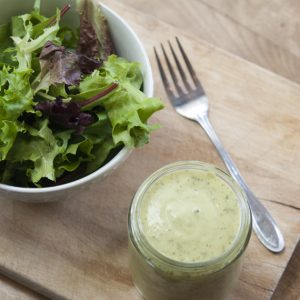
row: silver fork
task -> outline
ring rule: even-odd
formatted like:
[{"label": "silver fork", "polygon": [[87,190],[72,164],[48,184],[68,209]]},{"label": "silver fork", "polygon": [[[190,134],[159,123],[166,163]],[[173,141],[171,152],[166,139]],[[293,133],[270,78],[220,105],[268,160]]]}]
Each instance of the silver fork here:
[{"label": "silver fork", "polygon": [[[155,54],[163,84],[167,94],[172,104],[177,112],[184,117],[190,119],[199,123],[205,131],[215,146],[219,154],[231,175],[239,184],[244,190],[247,195],[252,214],[253,228],[262,244],[268,249],[273,252],[281,252],[284,248],[284,239],[275,221],[267,210],[249,188],[232,159],[226,151],[211,124],[208,117],[208,111],[209,109],[208,100],[201,84],[186,54],[183,49],[179,40],[176,36],[176,41],[178,45],[179,49],[195,87],[192,87],[178,58],[170,42],[168,42],[174,60],[177,66],[180,80],[178,78],[163,45],[161,44],[163,54],[171,77],[178,95],[177,97],[172,89],[163,67],[156,48],[154,47]],[[185,86],[186,91],[185,93],[179,82]]]}]

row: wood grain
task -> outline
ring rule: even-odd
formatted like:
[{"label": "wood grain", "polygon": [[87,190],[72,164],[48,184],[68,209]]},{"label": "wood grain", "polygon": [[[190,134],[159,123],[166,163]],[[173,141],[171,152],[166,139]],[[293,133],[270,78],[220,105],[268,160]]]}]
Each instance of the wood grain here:
[{"label": "wood grain", "polygon": [[[79,197],[68,202],[34,205],[7,201],[3,198],[0,204],[0,269],[9,276],[54,299],[130,299],[134,300],[141,299],[132,285],[127,266],[127,244],[126,221],[128,206],[133,195],[140,183],[153,171],[165,164],[176,160],[197,159],[223,166],[214,149],[201,129],[195,124],[176,115],[166,100],[166,109],[152,120],[162,124],[162,128],[153,134],[150,145],[135,151],[127,162],[103,183],[91,186],[84,197]],[[124,17],[132,26],[144,43],[154,68],[156,95],[166,99],[154,60],[152,47],[178,34],[186,48],[209,96],[211,107],[211,119],[225,146],[231,154],[254,191],[261,199],[277,220],[286,238],[286,250],[280,255],[271,254],[252,236],[239,282],[232,296],[232,300],[245,299],[270,299],[298,241],[300,228],[299,217],[300,141],[299,137],[300,127],[300,87],[293,83],[182,32],[114,1],[104,1]],[[173,130],[176,123],[176,134]]]},{"label": "wood grain", "polygon": [[0,275],[0,296],[1,300],[47,300],[46,298],[38,294],[10,279],[2,275]]},{"label": "wood grain", "polygon": [[300,240],[299,240],[293,255],[290,260],[286,269],[273,295],[272,300],[280,300],[284,299],[295,300],[299,300],[300,298]]},{"label": "wood grain", "polygon": [[288,51],[299,57],[300,55],[300,19],[299,21],[300,3],[298,0],[274,0],[270,1],[244,0],[237,1],[233,0],[199,0],[203,3],[218,12],[230,18],[245,27],[271,41],[279,47]]},{"label": "wood grain", "polygon": [[212,0],[191,0],[187,1],[183,0],[154,0],[150,1],[120,0],[119,1],[142,12],[147,15],[152,15],[184,31],[188,34],[205,40],[214,45],[257,64],[278,74],[294,81],[300,83],[300,53],[299,49],[300,45],[300,28],[298,15],[300,11],[298,0],[275,0],[271,1],[255,0],[250,1],[246,0]]}]

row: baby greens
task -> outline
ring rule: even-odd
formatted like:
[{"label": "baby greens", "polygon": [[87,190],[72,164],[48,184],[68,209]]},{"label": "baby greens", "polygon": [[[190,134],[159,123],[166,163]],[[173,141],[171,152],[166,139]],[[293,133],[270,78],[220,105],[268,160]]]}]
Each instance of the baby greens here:
[{"label": "baby greens", "polygon": [[[123,147],[132,147],[141,146],[148,142],[149,134],[155,127],[147,125],[147,121],[152,114],[164,107],[157,98],[148,98],[141,90],[143,79],[139,64],[135,62],[130,62],[113,54],[114,49],[109,33],[107,23],[99,8],[90,1],[82,2],[79,32],[60,25],[60,21],[69,6],[49,17],[43,16],[40,11],[40,1],[36,0],[33,11],[22,15],[13,17],[9,23],[0,25],[0,182],[20,186],[33,186],[40,187],[63,183],[92,172],[102,165]],[[97,20],[93,20],[92,16],[97,16]]]}]

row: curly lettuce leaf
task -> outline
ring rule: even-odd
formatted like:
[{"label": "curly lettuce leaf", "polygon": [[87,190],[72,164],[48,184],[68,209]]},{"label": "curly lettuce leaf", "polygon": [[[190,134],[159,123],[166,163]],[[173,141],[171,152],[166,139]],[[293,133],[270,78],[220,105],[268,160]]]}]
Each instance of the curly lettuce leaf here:
[{"label": "curly lettuce leaf", "polygon": [[[20,115],[24,112],[32,112],[34,111],[32,106],[33,102],[33,95],[30,83],[30,77],[32,73],[31,69],[20,70],[9,67],[4,67],[0,72],[0,85],[1,89],[0,100],[0,118],[3,120],[8,120],[13,121],[18,119]],[[8,86],[8,88],[4,87]]]},{"label": "curly lettuce leaf", "polygon": [[24,36],[11,36],[17,51],[16,58],[19,65],[19,69],[31,69],[31,63],[34,51],[41,49],[48,40],[59,45],[60,41],[57,35],[59,28],[60,12],[61,11],[57,10],[56,17],[56,22],[51,26],[45,26],[43,29],[41,34],[36,37],[33,36],[34,30],[33,32],[34,27],[31,21],[31,14],[26,14],[18,17],[23,23],[26,32]]},{"label": "curly lettuce leaf", "polygon": [[20,37],[20,38],[24,37],[29,31],[31,38],[35,38],[42,34],[43,34],[44,29],[49,26],[50,21],[56,16],[49,18],[48,18],[41,14],[40,9],[40,0],[36,0],[34,4],[33,10],[29,13],[18,16],[13,16],[11,21],[12,25],[11,24],[12,30],[12,36]]},{"label": "curly lettuce leaf", "polygon": [[112,128],[107,114],[105,111],[101,111],[96,113],[97,121],[87,128],[83,135],[86,139],[92,142],[94,146],[92,149],[91,154],[94,158],[88,162],[86,169],[86,173],[88,174],[94,171],[100,167],[104,162],[107,158],[109,154],[116,146],[116,145],[112,137]]},{"label": "curly lettuce leaf", "polygon": [[[0,150],[0,156],[1,160],[6,159],[7,155],[14,143],[18,132],[23,132],[23,125],[17,119],[25,112],[34,112],[32,105],[33,99],[32,91],[30,85],[29,78],[31,74],[31,70],[23,71],[16,70],[15,72],[9,67],[4,67],[0,72],[0,91],[1,89],[0,98],[0,139],[1,143]],[[9,85],[8,89],[4,88]]]},{"label": "curly lettuce leaf", "polygon": [[22,129],[16,122],[5,120],[0,120],[0,136],[1,140],[0,145],[0,160],[5,160],[7,156],[8,153],[12,147],[15,141],[18,131],[21,131]]},{"label": "curly lettuce leaf", "polygon": [[115,145],[122,144],[128,147],[142,146],[149,141],[149,133],[156,127],[147,125],[148,120],[153,113],[163,108],[162,102],[156,98],[148,98],[140,89],[143,82],[139,64],[135,62],[129,62],[122,58],[120,58],[115,55],[111,55],[108,60],[101,69],[86,77],[80,84],[79,89],[82,92],[72,98],[77,101],[83,101],[89,96],[96,94],[109,84],[116,81],[119,81],[119,87],[101,100],[101,104],[107,112],[112,128],[112,135]]},{"label": "curly lettuce leaf", "polygon": [[[27,128],[27,132],[18,135],[8,155],[8,160],[13,163],[28,161],[32,161],[32,168],[28,168],[26,174],[32,183],[38,183],[43,178],[47,178],[52,181],[56,180],[55,174],[54,161],[57,156],[60,155],[66,151],[67,143],[71,134],[68,130],[56,137],[48,126],[49,121],[45,119],[37,123],[36,127],[31,127]],[[62,140],[65,142],[60,142]]]},{"label": "curly lettuce leaf", "polygon": [[64,171],[73,172],[83,163],[85,163],[84,174],[88,174],[99,168],[105,161],[110,153],[116,146],[112,138],[111,130],[111,124],[105,111],[95,112],[96,117],[96,121],[87,128],[82,135],[80,141],[71,142],[63,155],[59,156],[55,163],[56,163],[57,174],[63,173]]}]

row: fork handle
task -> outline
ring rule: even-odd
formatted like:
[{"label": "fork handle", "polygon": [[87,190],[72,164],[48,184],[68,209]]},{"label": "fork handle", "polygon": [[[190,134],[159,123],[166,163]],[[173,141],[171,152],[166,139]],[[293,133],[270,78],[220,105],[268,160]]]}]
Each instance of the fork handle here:
[{"label": "fork handle", "polygon": [[197,115],[196,121],[200,124],[215,146],[219,154],[231,175],[235,179],[244,190],[248,198],[248,202],[251,209],[252,214],[253,228],[256,234],[263,245],[268,249],[273,252],[281,252],[284,248],[284,241],[283,236],[276,223],[271,215],[259,200],[253,193],[250,189],[241,175],[238,169],[228,153],[224,148],[221,142],[211,124],[207,116],[208,115]]}]

